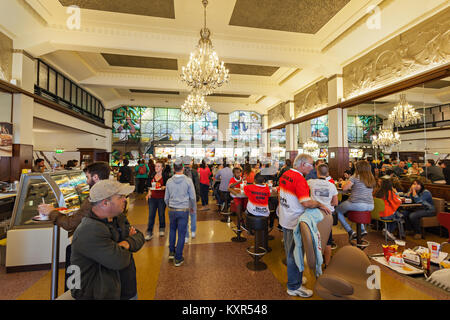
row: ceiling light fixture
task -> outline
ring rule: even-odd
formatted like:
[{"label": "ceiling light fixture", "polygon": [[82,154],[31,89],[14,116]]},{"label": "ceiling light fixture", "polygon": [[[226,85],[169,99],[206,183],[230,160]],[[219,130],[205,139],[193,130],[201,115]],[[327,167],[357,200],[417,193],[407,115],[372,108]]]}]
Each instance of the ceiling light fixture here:
[{"label": "ceiling light fixture", "polygon": [[210,111],[210,107],[207,103],[204,96],[198,94],[192,93],[187,97],[187,98],[185,102],[181,107],[181,111],[187,115],[190,118],[197,120],[208,113]]},{"label": "ceiling light fixture", "polygon": [[199,33],[201,37],[195,50],[191,53],[189,62],[186,67],[182,67],[181,80],[194,90],[196,94],[205,95],[209,95],[216,89],[229,81],[229,70],[224,65],[224,61],[220,62],[210,39],[211,34],[210,30],[206,27],[206,8],[208,4],[208,0],[201,0],[204,7],[204,26]]},{"label": "ceiling light fixture", "polygon": [[311,139],[307,139],[309,140],[303,144],[303,148],[306,152],[311,153],[319,149],[318,143]]},{"label": "ceiling light fixture", "polygon": [[400,94],[400,101],[398,105],[394,109],[389,116],[389,121],[393,123],[397,127],[403,127],[415,124],[421,119],[421,115],[406,101],[406,94]]}]

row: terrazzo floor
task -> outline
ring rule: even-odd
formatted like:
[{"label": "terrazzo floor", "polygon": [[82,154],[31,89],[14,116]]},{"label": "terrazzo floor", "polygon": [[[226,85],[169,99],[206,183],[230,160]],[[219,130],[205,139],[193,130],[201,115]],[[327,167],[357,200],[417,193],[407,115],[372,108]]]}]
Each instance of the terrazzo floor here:
[{"label": "terrazzo floor", "polygon": [[[137,271],[138,294],[139,300],[207,300],[245,300],[249,299],[286,300],[301,300],[322,299],[315,294],[309,299],[287,296],[286,289],[287,274],[286,267],[282,262],[284,251],[281,240],[283,235],[275,227],[271,233],[276,238],[268,243],[273,250],[262,258],[269,268],[263,271],[255,272],[247,269],[246,265],[251,259],[245,249],[253,244],[253,237],[243,232],[248,241],[240,243],[230,241],[236,235],[232,230],[235,226],[235,218],[229,223],[223,223],[214,200],[210,200],[209,210],[197,212],[197,233],[195,239],[190,238],[184,249],[185,263],[180,267],[175,267],[168,259],[169,218],[166,211],[165,237],[158,237],[159,222],[157,217],[154,229],[154,237],[138,252],[134,254]],[[13,273],[7,274],[4,267],[0,267],[0,300],[50,300],[50,287],[51,275],[50,271],[40,271]],[[381,291],[382,299],[391,300],[419,300],[450,299],[450,294],[413,279],[408,279],[381,265]],[[130,223],[143,232],[147,229],[148,207],[142,196],[131,196],[128,215]],[[372,230],[366,238],[372,243],[366,250],[368,254],[379,253],[384,239],[380,231]],[[348,236],[340,226],[333,226],[333,232],[335,241],[339,248],[347,244]],[[313,289],[316,279],[307,268],[304,273],[308,280],[306,287]],[[417,241],[407,237],[408,247],[419,245],[426,245],[426,240]],[[60,269],[59,294],[63,293],[63,269]],[[442,242],[446,239],[429,234],[427,240]]]}]

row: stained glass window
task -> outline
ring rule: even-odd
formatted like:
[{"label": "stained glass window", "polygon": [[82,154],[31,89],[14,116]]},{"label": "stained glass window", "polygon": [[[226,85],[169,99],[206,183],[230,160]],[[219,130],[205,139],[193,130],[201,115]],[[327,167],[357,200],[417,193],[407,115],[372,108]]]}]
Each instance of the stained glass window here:
[{"label": "stained glass window", "polygon": [[261,137],[262,126],[262,122],[261,115],[255,112],[247,111],[236,111],[231,113],[229,117],[230,126],[229,127],[231,134],[232,139],[239,141],[247,142],[254,141],[260,141]]},{"label": "stained glass window", "polygon": [[320,143],[324,143],[328,142],[329,138],[328,119],[328,115],[324,115],[326,116],[319,117],[311,120],[311,138]]},{"label": "stained glass window", "polygon": [[370,115],[360,115],[358,116],[352,115],[347,117],[348,135],[348,143],[371,143],[371,138],[375,133],[377,128],[379,128],[382,124],[382,120],[379,116],[375,117]]}]

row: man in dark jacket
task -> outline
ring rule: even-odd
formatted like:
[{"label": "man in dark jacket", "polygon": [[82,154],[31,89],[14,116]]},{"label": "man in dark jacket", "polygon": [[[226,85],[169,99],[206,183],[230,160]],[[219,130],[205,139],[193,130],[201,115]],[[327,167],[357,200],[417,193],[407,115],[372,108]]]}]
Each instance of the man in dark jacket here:
[{"label": "man in dark jacket", "polygon": [[134,187],[127,184],[122,184],[116,181],[102,180],[94,185],[91,190],[89,200],[92,204],[92,208],[88,216],[83,219],[73,235],[71,263],[79,268],[81,277],[80,287],[71,289],[72,296],[78,300],[117,299],[128,300],[137,298],[136,269],[132,253],[138,251],[145,242],[143,234],[129,225],[126,217],[122,214],[126,205],[126,196],[134,191]]},{"label": "man in dark jacket", "polygon": [[424,170],[420,175],[425,177],[430,180],[434,183],[437,181],[444,181],[445,179],[442,168],[435,165],[435,161],[432,159],[428,159],[426,164],[426,168]]}]

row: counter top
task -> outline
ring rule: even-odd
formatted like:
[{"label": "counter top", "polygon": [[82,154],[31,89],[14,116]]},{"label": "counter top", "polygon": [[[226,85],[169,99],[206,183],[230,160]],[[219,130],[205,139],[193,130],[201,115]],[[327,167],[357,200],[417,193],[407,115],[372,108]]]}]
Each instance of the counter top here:
[{"label": "counter top", "polygon": [[14,197],[16,197],[17,193],[0,193],[0,199],[4,199]]}]

